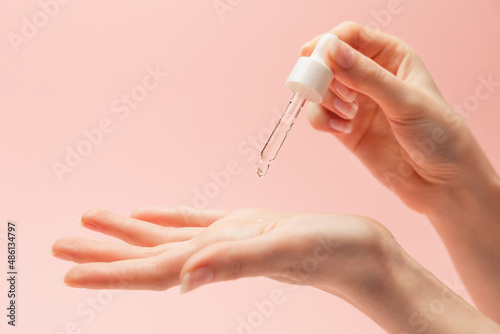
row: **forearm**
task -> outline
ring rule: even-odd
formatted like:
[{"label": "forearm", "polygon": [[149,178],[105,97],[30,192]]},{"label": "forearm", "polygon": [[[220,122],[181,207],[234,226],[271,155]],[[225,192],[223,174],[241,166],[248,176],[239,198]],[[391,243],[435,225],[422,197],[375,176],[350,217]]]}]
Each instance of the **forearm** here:
[{"label": "forearm", "polygon": [[462,186],[451,189],[442,209],[428,215],[430,219],[446,246],[459,273],[471,296],[480,310],[494,320],[500,324],[500,312],[497,304],[500,299],[500,183],[492,167],[487,162],[480,168],[484,170],[470,171],[469,181],[464,182]]},{"label": "forearm", "polygon": [[[399,334],[422,333],[444,334],[475,333],[487,334],[492,333],[500,333],[500,327],[466,302],[452,291],[409,256],[405,253],[399,260],[359,284],[355,283],[345,288],[340,296],[371,318],[389,333]],[[327,288],[323,290],[340,295]]]}]

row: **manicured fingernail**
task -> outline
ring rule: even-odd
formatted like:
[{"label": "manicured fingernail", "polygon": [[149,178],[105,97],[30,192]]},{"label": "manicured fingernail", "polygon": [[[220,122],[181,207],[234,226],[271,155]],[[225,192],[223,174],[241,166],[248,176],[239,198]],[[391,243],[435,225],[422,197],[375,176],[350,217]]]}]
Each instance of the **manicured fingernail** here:
[{"label": "manicured fingernail", "polygon": [[66,254],[62,253],[55,253],[52,251],[49,252],[49,253],[56,258],[62,260],[69,261],[73,261],[74,259],[74,257],[72,257]]},{"label": "manicured fingernail", "polygon": [[342,84],[338,81],[334,81],[334,88],[337,94],[338,94],[347,101],[349,102],[353,102],[357,96],[357,91],[351,89]]},{"label": "manicured fingernail", "polygon": [[183,279],[181,285],[181,294],[191,291],[201,286],[211,282],[213,279],[213,272],[211,268],[207,267],[200,267],[186,274]]},{"label": "manicured fingernail", "polygon": [[86,223],[81,222],[83,221],[79,221],[79,224],[84,227],[93,231],[100,232],[101,232],[101,228],[98,226],[92,224]]},{"label": "manicured fingernail", "polygon": [[337,110],[345,116],[350,119],[353,119],[357,113],[358,109],[358,108],[357,104],[353,103],[346,102],[341,99],[337,97],[336,96],[333,102],[335,109]]},{"label": "manicured fingernail", "polygon": [[351,132],[352,130],[352,123],[348,121],[342,120],[340,120],[336,118],[332,118],[329,122],[329,126],[335,131],[347,134]]},{"label": "manicured fingernail", "polygon": [[65,286],[69,286],[69,285],[65,283],[64,278],[66,276],[61,276],[58,280],[59,283]]},{"label": "manicured fingernail", "polygon": [[332,44],[330,49],[331,55],[334,61],[342,67],[348,69],[353,66],[354,58],[354,50],[349,48],[345,45],[337,38],[332,40]]}]

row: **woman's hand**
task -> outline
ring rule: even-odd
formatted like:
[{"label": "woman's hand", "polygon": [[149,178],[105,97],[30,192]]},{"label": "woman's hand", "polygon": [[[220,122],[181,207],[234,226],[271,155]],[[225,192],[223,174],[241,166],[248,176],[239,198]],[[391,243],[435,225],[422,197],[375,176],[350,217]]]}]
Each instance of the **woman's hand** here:
[{"label": "woman's hand", "polygon": [[[397,38],[348,21],[329,31],[339,37],[331,47],[331,56],[326,59],[336,76],[321,105],[310,105],[309,118],[314,128],[332,133],[365,164],[375,177],[391,189],[411,208],[427,215],[442,238],[469,292],[481,310],[500,323],[498,304],[500,297],[500,205],[500,182],[498,176],[469,130],[441,95],[421,60],[409,46]],[[318,40],[318,36],[300,50],[302,55],[309,56]]]},{"label": "woman's hand", "polygon": [[[456,203],[456,190],[466,188],[470,191],[480,192],[482,187],[498,182],[498,177],[469,130],[441,95],[423,63],[413,49],[396,37],[350,22],[346,22],[329,31],[339,37],[332,45],[331,57],[327,57],[328,65],[334,70],[335,78],[322,103],[309,105],[309,120],[316,129],[332,133],[356,155],[378,179],[392,190],[409,206],[415,210],[428,215],[444,212]],[[301,56],[309,56],[319,39],[319,35],[301,49]]]},{"label": "woman's hand", "polygon": [[184,291],[192,290],[202,284],[251,276],[264,276],[285,282],[321,287],[328,286],[340,291],[348,286],[359,285],[377,275],[382,276],[389,259],[398,247],[390,233],[379,224],[368,218],[354,216],[327,214],[289,214],[250,209],[232,212],[212,211],[203,211],[187,208],[153,208],[136,210],[129,219],[102,209],[90,210],[82,216],[82,226],[121,239],[129,244],[96,241],[75,237],[62,238],[55,243],[52,250],[56,257],[81,263],[66,274],[65,283],[70,286],[87,288],[136,289],[164,290],[182,283]]},{"label": "woman's hand", "polygon": [[[365,217],[328,214],[290,214],[251,209],[232,212],[214,211],[200,211],[188,208],[150,208],[135,211],[130,219],[102,209],[90,210],[82,216],[82,226],[121,239],[127,243],[100,242],[76,237],[61,238],[52,246],[55,257],[80,263],[65,275],[65,284],[75,287],[89,288],[166,290],[182,282],[181,292],[189,291],[207,283],[254,276],[264,276],[287,283],[307,285],[319,288],[345,299],[370,317],[390,333],[497,333],[498,327],[455,294],[407,255],[383,226]],[[439,314],[432,314],[434,305],[439,305]]]}]

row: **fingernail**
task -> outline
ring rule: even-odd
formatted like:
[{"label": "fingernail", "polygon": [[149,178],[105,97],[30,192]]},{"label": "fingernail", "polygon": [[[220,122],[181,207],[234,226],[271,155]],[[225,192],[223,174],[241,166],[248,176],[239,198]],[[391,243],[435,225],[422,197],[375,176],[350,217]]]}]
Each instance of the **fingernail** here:
[{"label": "fingernail", "polygon": [[334,80],[334,88],[337,93],[342,97],[349,102],[353,102],[357,96],[358,92],[349,88],[342,84],[338,81]]},{"label": "fingernail", "polygon": [[61,260],[70,261],[74,261],[75,258],[66,254],[62,253],[55,253],[52,251],[49,252],[49,253],[56,258]]},{"label": "fingernail", "polygon": [[98,226],[92,224],[86,223],[81,222],[83,221],[79,221],[79,224],[85,228],[92,230],[92,231],[101,232],[101,228]]},{"label": "fingernail", "polygon": [[47,248],[45,251],[49,254],[53,256],[54,256],[54,251],[53,253],[52,248]]},{"label": "fingernail", "polygon": [[337,97],[334,98],[333,104],[335,108],[336,109],[345,116],[350,119],[353,119],[357,113],[358,109],[358,108],[357,104],[343,101],[343,100]]},{"label": "fingernail", "polygon": [[353,50],[342,43],[338,38],[338,37],[332,40],[332,44],[330,49],[331,55],[334,61],[342,67],[348,69],[353,66],[354,58],[354,50]]},{"label": "fingernail", "polygon": [[180,291],[181,289],[181,294],[191,291],[201,286],[211,282],[213,279],[213,272],[211,268],[207,267],[200,267],[190,272],[185,275],[182,281]]},{"label": "fingernail", "polygon": [[69,286],[69,285],[65,283],[64,278],[66,276],[61,276],[58,280],[59,283],[65,286]]},{"label": "fingernail", "polygon": [[336,119],[337,118],[331,118],[329,122],[329,126],[335,131],[347,134],[351,132],[352,130],[352,123],[348,121]]}]

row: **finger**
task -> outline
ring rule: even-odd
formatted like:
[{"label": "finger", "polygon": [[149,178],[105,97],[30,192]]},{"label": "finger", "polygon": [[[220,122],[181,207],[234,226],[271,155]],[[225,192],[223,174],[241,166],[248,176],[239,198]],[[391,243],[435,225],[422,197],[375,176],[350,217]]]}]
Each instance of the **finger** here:
[{"label": "finger", "polygon": [[[396,37],[372,28],[353,22],[348,21],[342,23],[328,32],[333,34],[356,50],[357,50],[364,54],[367,58],[372,58],[380,56],[400,56],[393,52],[395,48],[403,46],[408,47],[403,41]],[[300,56],[310,56],[315,47],[322,35],[319,35],[304,45],[300,51]]]},{"label": "finger", "polygon": [[348,44],[337,38],[332,41],[330,56],[326,58],[327,65],[333,70],[336,75],[337,80],[354,90],[362,93],[368,96],[380,104],[388,104],[405,100],[406,96],[407,85],[393,74],[378,64],[370,58],[351,48]]},{"label": "finger", "polygon": [[353,129],[353,125],[351,120],[346,119],[342,118],[328,110],[326,108],[319,104],[310,103],[308,107],[308,117],[311,124],[315,129],[321,131],[331,133],[338,135],[343,135],[351,133]]},{"label": "finger", "polygon": [[281,273],[281,269],[288,263],[286,249],[290,242],[279,242],[273,233],[270,232],[253,238],[241,240],[221,242],[205,247],[190,257],[183,266],[181,273],[181,293],[188,292],[206,283],[228,280],[232,280],[244,277],[251,277],[269,275],[276,273]]},{"label": "finger", "polygon": [[73,261],[77,263],[98,262],[110,262],[138,258],[143,258],[155,256],[165,252],[175,246],[178,246],[179,243],[174,243],[164,244],[153,247],[142,247],[119,243],[92,240],[84,238],[69,236],[57,240],[52,247],[52,254],[56,257],[63,260]]},{"label": "finger", "polygon": [[[342,32],[347,40],[357,45],[363,45],[364,52],[368,49],[367,55],[354,49],[347,43],[337,38],[333,39],[331,44],[330,53],[325,60],[327,64],[334,72],[337,80],[351,89],[362,93],[377,102],[383,109],[389,119],[403,123],[412,117],[413,111],[419,108],[415,107],[419,102],[419,94],[408,84],[396,77],[395,73],[403,57],[408,56],[409,52],[405,44],[395,38],[382,33],[373,33],[368,40],[363,34],[361,26],[354,24],[347,24]],[[373,49],[378,51],[376,55],[378,59],[386,59],[387,68],[383,67],[371,58]],[[309,49],[314,49],[314,41],[300,53],[306,55],[310,53]]]},{"label": "finger", "polygon": [[113,289],[136,290],[164,290],[178,284],[180,270],[189,251],[186,247],[173,249],[166,253],[161,254],[157,256],[140,259],[135,259],[106,263],[88,263],[77,265],[66,273],[64,280],[65,284],[72,287],[94,289]]},{"label": "finger", "polygon": [[88,211],[83,214],[81,219],[83,227],[96,231],[118,238],[130,244],[140,246],[147,246],[151,247],[170,242],[177,242],[191,239],[204,229],[197,227],[176,228],[172,227],[161,226],[135,219],[122,216],[104,209],[94,209]]},{"label": "finger", "polygon": [[180,206],[178,207],[146,207],[137,209],[132,212],[131,217],[163,226],[183,227],[186,226],[205,227],[226,216],[230,212],[223,210],[200,210],[189,207]]},{"label": "finger", "polygon": [[164,283],[160,279],[156,263],[156,257],[144,259],[136,259],[107,263],[87,263],[78,265],[67,272],[64,278],[64,283],[71,287],[93,289],[142,289],[160,290]]},{"label": "finger", "polygon": [[323,99],[321,105],[327,109],[330,110],[338,115],[342,118],[347,119],[353,119],[356,115],[358,110],[358,106],[356,102],[347,102],[342,99],[336,95],[333,91],[327,90]]},{"label": "finger", "polygon": [[365,56],[361,53],[352,49],[349,45],[338,39],[333,39],[331,50],[331,56],[326,59],[327,65],[331,67],[336,74],[336,79],[352,89],[361,93],[367,96],[377,103],[382,109],[390,120],[403,123],[414,118],[414,110],[419,110],[417,105],[421,102],[418,100],[420,95],[410,86],[371,59]]}]

